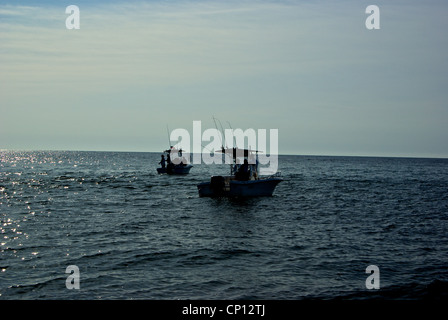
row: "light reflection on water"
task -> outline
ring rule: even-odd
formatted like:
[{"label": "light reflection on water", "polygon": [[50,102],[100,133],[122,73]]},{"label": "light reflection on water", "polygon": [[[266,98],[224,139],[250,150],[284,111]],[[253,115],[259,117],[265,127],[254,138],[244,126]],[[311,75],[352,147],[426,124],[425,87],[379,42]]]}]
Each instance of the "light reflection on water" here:
[{"label": "light reflection on water", "polygon": [[[444,253],[448,247],[447,217],[448,207],[448,162],[443,160],[280,156],[279,165],[285,180],[277,188],[273,197],[248,199],[214,199],[198,197],[196,185],[214,174],[227,174],[228,166],[215,167],[195,165],[188,176],[178,177],[155,174],[160,154],[144,153],[63,152],[8,152],[0,152],[0,278],[0,293],[3,298],[120,298],[193,299],[209,298],[298,299],[309,296],[331,298],[352,294],[364,296],[365,266],[377,263],[387,276],[383,282],[385,287],[398,286],[397,295],[409,290],[412,283],[427,285],[437,280],[444,286],[447,282]],[[73,264],[79,266],[84,280],[82,290],[76,292],[65,289],[65,267]]]}]

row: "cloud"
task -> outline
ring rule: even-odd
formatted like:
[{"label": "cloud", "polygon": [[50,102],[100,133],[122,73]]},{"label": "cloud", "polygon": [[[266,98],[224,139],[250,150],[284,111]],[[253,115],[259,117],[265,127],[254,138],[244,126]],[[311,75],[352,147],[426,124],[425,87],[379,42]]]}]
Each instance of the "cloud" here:
[{"label": "cloud", "polygon": [[[4,77],[28,71],[25,83],[31,83],[34,77],[36,85],[44,78],[59,83],[69,78],[74,82],[77,78],[80,83],[94,83],[115,81],[119,83],[139,82],[144,81],[149,84],[159,83],[173,84],[241,76],[276,71],[289,72],[299,46],[296,40],[303,35],[290,10],[298,12],[299,8],[295,6],[265,2],[246,2],[148,3],[108,3],[81,9],[81,30],[65,30],[65,11],[59,7],[47,7],[25,9],[21,7],[8,10],[22,17],[16,21],[2,23],[3,60],[9,65],[3,67]],[[42,66],[52,66],[43,70]]]},{"label": "cloud", "polygon": [[0,9],[0,16],[6,16],[4,17],[11,16],[15,16],[13,17],[22,16],[28,16],[39,9],[38,7],[25,6],[17,5],[3,5]]}]

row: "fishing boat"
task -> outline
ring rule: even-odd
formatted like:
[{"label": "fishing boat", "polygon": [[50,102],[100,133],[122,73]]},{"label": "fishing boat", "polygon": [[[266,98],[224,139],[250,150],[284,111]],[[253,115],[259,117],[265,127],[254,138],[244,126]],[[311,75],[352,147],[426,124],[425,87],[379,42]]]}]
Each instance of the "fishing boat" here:
[{"label": "fishing boat", "polygon": [[[169,149],[164,151],[164,154],[166,154],[166,160],[164,155],[162,155],[162,159],[160,163],[162,166],[156,169],[159,174],[182,175],[188,174],[193,166],[182,156],[182,149],[177,150],[172,147]],[[171,155],[175,155],[177,153],[176,159],[171,159]],[[166,165],[165,164],[166,161]]]},{"label": "fishing boat", "polygon": [[[272,196],[275,189],[278,184],[284,180],[281,177],[280,173],[265,177],[260,177],[258,173],[258,168],[257,151],[245,149],[229,148],[226,149],[222,148],[221,152],[232,156],[234,162],[230,166],[230,175],[226,176],[212,176],[210,181],[200,183],[197,186],[200,197],[249,197]],[[243,154],[244,161],[243,164],[238,164],[238,159],[237,154]],[[249,164],[248,157],[255,155],[256,162]]]},{"label": "fishing boat", "polygon": [[157,172],[160,174],[168,174],[179,175],[188,174],[190,170],[193,166],[191,165],[187,165],[183,166],[179,165],[176,165],[172,167],[174,168],[167,168],[169,167],[161,168],[157,168]]}]

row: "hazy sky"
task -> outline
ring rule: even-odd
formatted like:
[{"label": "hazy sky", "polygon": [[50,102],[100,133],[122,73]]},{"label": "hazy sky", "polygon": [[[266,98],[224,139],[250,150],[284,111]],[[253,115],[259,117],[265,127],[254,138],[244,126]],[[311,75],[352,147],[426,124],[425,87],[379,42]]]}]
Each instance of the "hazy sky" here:
[{"label": "hazy sky", "polygon": [[[357,0],[335,1],[259,1],[251,0],[235,1],[160,1],[22,1],[0,1],[0,149],[148,151],[161,151],[168,146],[166,127],[192,129],[193,120],[201,120],[203,129],[214,127],[213,115],[226,127],[228,121],[233,128],[279,129],[279,153],[295,154],[448,157],[448,1],[361,1]],[[368,30],[365,25],[367,5],[376,4],[380,10],[380,30]],[[67,30],[65,9],[72,3],[80,8],[80,30]]]}]

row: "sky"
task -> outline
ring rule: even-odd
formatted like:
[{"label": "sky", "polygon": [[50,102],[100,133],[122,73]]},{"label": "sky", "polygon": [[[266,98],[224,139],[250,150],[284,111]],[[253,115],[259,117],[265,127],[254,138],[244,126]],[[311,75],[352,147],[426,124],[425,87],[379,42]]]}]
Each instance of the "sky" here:
[{"label": "sky", "polygon": [[[226,128],[278,129],[279,154],[423,157],[448,157],[448,36],[448,2],[440,0],[336,1],[263,0],[87,1],[15,1],[0,1],[0,150],[75,150],[160,152],[169,145],[167,129],[184,128],[192,133],[193,121],[201,121],[203,130],[215,127],[213,116]],[[65,12],[67,5],[78,5],[80,12],[80,29],[66,29],[66,20],[70,15]],[[367,30],[365,22],[371,14],[364,12],[370,4],[378,5],[380,29]]]}]

